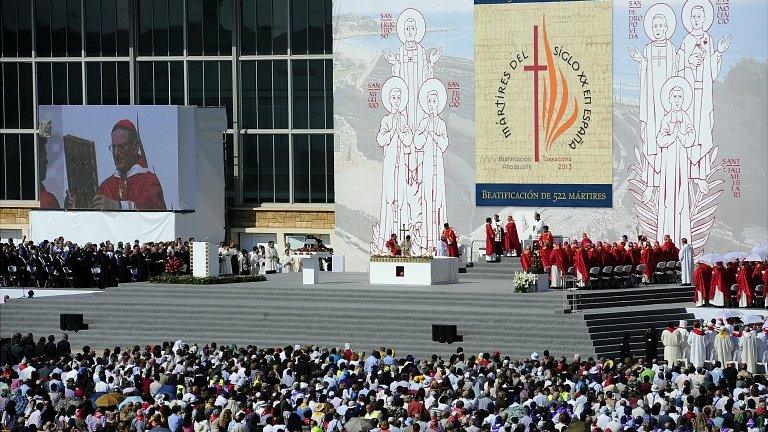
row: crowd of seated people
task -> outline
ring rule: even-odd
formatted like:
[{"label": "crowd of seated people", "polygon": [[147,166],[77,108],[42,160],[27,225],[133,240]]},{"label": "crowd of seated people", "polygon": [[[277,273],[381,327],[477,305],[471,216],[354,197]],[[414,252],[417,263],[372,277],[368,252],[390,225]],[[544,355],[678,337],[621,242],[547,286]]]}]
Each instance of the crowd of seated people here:
[{"label": "crowd of seated people", "polygon": [[142,281],[165,272],[182,273],[189,273],[190,243],[179,239],[167,242],[149,242],[141,244],[138,240],[114,243],[109,242],[78,244],[60,237],[52,240],[45,240],[37,244],[25,239],[17,243],[10,239],[4,243],[0,243],[0,282],[5,286],[32,287],[89,287],[106,288],[125,282]]}]

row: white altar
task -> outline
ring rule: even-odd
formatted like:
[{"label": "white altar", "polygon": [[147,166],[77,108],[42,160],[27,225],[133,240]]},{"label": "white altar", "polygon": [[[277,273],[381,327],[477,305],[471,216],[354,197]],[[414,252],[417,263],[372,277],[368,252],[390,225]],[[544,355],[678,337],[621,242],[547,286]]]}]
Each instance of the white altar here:
[{"label": "white altar", "polygon": [[411,261],[407,259],[394,257],[390,260],[384,259],[371,259],[369,266],[369,280],[371,284],[396,285],[422,285],[453,284],[458,283],[458,259],[454,257],[436,257],[429,259],[415,259]]},{"label": "white altar", "polygon": [[190,260],[193,277],[204,277],[219,276],[218,249],[217,245],[215,243],[203,242],[193,242]]}]

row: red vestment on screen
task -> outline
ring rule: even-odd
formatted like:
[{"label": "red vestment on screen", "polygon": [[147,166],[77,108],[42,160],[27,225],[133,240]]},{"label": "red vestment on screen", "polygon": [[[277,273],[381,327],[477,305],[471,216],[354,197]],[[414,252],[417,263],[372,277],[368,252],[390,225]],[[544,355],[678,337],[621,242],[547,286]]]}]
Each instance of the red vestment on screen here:
[{"label": "red vestment on screen", "polygon": [[157,176],[146,168],[136,163],[129,171],[125,177],[121,177],[116,173],[104,180],[99,187],[99,194],[103,195],[115,201],[127,203],[128,209],[145,210],[165,210],[166,206],[162,187]]}]

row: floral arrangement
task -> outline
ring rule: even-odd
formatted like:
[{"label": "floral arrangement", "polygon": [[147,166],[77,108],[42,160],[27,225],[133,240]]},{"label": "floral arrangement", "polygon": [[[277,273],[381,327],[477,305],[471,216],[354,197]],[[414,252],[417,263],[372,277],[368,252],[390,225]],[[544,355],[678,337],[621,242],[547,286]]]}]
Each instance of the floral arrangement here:
[{"label": "floral arrangement", "polygon": [[170,274],[176,274],[181,273],[183,267],[183,263],[181,259],[177,256],[173,256],[165,262],[165,273]]},{"label": "floral arrangement", "polygon": [[372,262],[383,262],[406,263],[426,263],[430,262],[432,258],[430,255],[412,256],[402,256],[380,255],[371,255],[370,260]]},{"label": "floral arrangement", "polygon": [[191,275],[171,274],[165,274],[150,278],[150,283],[179,284],[206,285],[227,284],[232,283],[255,282],[259,282],[266,281],[266,277],[262,275],[233,276],[211,277],[195,277]]},{"label": "floral arrangement", "polygon": [[528,292],[532,288],[538,283],[538,276],[535,274],[523,272],[517,272],[514,277],[513,281],[514,285],[514,292]]}]

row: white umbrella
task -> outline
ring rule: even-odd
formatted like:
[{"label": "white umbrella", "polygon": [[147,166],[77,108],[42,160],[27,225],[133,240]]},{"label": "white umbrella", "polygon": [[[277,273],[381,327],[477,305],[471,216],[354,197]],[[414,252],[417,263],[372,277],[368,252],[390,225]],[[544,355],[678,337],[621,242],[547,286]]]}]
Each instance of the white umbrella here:
[{"label": "white umbrella", "polygon": [[763,323],[763,319],[756,315],[752,314],[753,315],[748,315],[741,318],[742,322],[745,324],[754,324]]},{"label": "white umbrella", "polygon": [[734,251],[723,255],[724,261],[732,262],[733,261],[739,261],[743,259],[747,256],[750,255],[745,252],[738,252]]},{"label": "white umbrella", "polygon": [[718,254],[710,253],[712,254],[708,254],[704,255],[697,260],[697,262],[702,262],[712,266],[717,262],[723,261],[723,256]]},{"label": "white umbrella", "polygon": [[743,261],[754,262],[761,262],[765,259],[756,253],[753,253],[745,257]]}]

